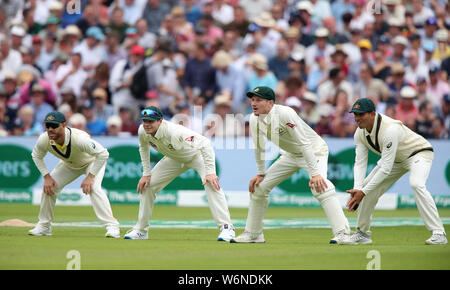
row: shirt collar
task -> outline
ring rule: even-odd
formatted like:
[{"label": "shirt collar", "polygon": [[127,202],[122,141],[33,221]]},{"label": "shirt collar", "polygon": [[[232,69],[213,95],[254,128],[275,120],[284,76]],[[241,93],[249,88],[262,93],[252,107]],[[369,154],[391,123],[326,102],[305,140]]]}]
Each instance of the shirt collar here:
[{"label": "shirt collar", "polygon": [[379,117],[379,113],[376,113],[376,115],[374,119],[374,125],[371,132],[370,133],[366,130],[368,129],[364,129],[365,136],[371,135],[370,136],[370,137],[374,137],[376,133],[377,129],[378,122],[377,121]]},{"label": "shirt collar", "polygon": [[262,122],[267,123],[265,124],[271,123],[272,116],[276,113],[274,112],[276,107],[275,103],[269,112],[264,118],[260,119]]}]

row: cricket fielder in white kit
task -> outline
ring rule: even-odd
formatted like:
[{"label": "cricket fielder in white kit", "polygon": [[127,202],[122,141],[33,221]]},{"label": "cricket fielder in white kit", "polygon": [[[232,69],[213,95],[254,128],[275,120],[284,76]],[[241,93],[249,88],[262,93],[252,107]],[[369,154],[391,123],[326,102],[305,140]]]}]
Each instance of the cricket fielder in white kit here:
[{"label": "cricket fielder in white kit", "polygon": [[[105,237],[120,238],[119,222],[114,218],[108,198],[105,192],[101,187],[107,160],[109,156],[107,149],[97,142],[91,139],[88,133],[74,128],[70,128],[66,126],[66,119],[64,115],[56,110],[47,114],[44,120],[46,131],[40,135],[34,148],[32,154],[33,161],[44,178],[44,183],[39,215],[39,221],[35,228],[29,231],[29,235],[46,236],[51,235],[51,226],[54,216],[54,209],[56,202],[57,196],[65,186],[85,173],[86,177],[81,185],[84,194],[89,194],[93,208],[97,217],[107,229]],[[50,174],[43,159],[48,151],[61,160]]]},{"label": "cricket fielder in white kit", "polygon": [[[156,195],[174,179],[181,174],[191,168],[197,171],[203,182],[212,215],[220,231],[217,241],[228,241],[235,236],[234,228],[232,224],[225,195],[219,184],[219,180],[216,174],[215,161],[215,154],[209,139],[183,126],[163,120],[163,115],[160,109],[153,105],[144,109],[141,113],[141,118],[143,122],[138,131],[139,139],[139,148],[143,169],[143,175],[138,184],[137,190],[141,195],[139,210],[138,221],[131,231],[124,236],[125,239],[148,239],[149,220],[151,218]],[[165,156],[151,170],[150,166],[150,146]]]},{"label": "cricket fielder in white kit", "polygon": [[[353,244],[350,240],[350,227],[336,194],[334,185],[327,178],[328,147],[324,140],[296,114],[294,110],[289,107],[275,104],[275,93],[268,87],[260,86],[247,93],[247,97],[251,98],[251,104],[253,112],[250,118],[250,130],[253,141],[256,146],[255,155],[257,166],[257,174],[249,183],[250,199],[248,216],[244,233],[231,240],[232,243],[264,243],[263,226],[264,216],[269,203],[269,194],[273,188],[300,169],[306,169],[310,178],[309,186],[313,195],[320,203],[330,223],[334,237],[330,240],[330,244]],[[270,166],[266,172],[265,168],[265,160],[264,156],[266,143],[266,138],[270,140],[281,149],[281,157]]]},{"label": "cricket fielder in white kit", "polygon": [[[372,214],[379,198],[392,184],[409,171],[410,175],[409,180],[420,215],[424,222],[427,229],[432,232],[432,236],[426,240],[426,244],[447,244],[446,234],[438,213],[434,200],[426,188],[426,182],[430,172],[434,155],[432,146],[426,139],[411,130],[401,122],[379,113],[375,113],[375,105],[370,99],[362,98],[355,102],[350,112],[354,113],[354,117],[358,127],[354,135],[355,149],[354,180],[354,188],[346,191],[352,195],[347,204],[349,211],[358,209],[357,230],[351,238],[354,242],[362,244],[372,244],[370,228]],[[376,166],[366,178],[368,149],[381,157]],[[404,87],[401,93],[415,94],[411,87]]]}]

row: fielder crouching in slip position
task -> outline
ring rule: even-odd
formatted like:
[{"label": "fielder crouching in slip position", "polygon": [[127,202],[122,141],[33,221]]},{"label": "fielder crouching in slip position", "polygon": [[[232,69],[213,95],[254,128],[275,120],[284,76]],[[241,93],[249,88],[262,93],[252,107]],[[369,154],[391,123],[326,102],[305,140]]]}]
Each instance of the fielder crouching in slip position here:
[{"label": "fielder crouching in slip position", "polygon": [[[217,241],[228,241],[235,237],[234,227],[232,224],[225,195],[219,184],[219,180],[216,174],[215,161],[215,154],[209,139],[183,126],[163,120],[163,115],[160,109],[153,105],[144,109],[141,113],[141,119],[143,123],[138,129],[139,141],[139,150],[143,168],[143,175],[138,184],[137,191],[142,194],[139,207],[138,222],[123,238],[128,239],[148,239],[149,220],[152,214],[156,194],[168,185],[175,178],[191,168],[197,171],[203,182],[212,215],[220,231]],[[155,166],[150,170],[150,156],[149,145],[165,156]]]},{"label": "fielder crouching in slip position", "polygon": [[[424,222],[427,229],[432,232],[432,236],[426,240],[425,244],[447,244],[446,234],[434,201],[426,186],[426,182],[430,172],[434,155],[432,146],[426,139],[406,127],[402,122],[376,112],[375,105],[370,99],[362,98],[355,102],[350,112],[354,114],[355,121],[358,126],[354,136],[355,148],[354,181],[354,188],[346,191],[352,195],[347,204],[348,211],[353,211],[358,209],[357,230],[351,238],[355,243],[368,244],[372,243],[370,228],[372,214],[379,198],[397,180],[406,173],[410,172],[409,182],[413,191],[419,213]],[[368,155],[368,149],[381,157],[376,166],[366,178]],[[405,87],[401,90],[401,94],[415,94],[414,88]]]},{"label": "fielder crouching in slip position", "polygon": [[[32,154],[33,161],[44,178],[44,193],[42,196],[39,215],[39,221],[35,228],[29,231],[29,235],[42,236],[51,236],[51,225],[54,215],[54,209],[56,202],[57,196],[65,186],[85,173],[86,177],[81,185],[84,194],[89,194],[92,205],[96,215],[107,230],[105,237],[120,238],[119,222],[114,218],[108,198],[105,192],[101,187],[107,160],[109,156],[107,149],[97,142],[91,139],[88,133],[74,128],[70,128],[66,126],[66,119],[64,115],[56,110],[47,114],[44,120],[46,131],[40,135],[34,148]],[[50,174],[44,162],[44,158],[48,151],[61,160]]]},{"label": "fielder crouching in slip position", "polygon": [[[324,140],[296,114],[294,110],[289,107],[275,104],[275,94],[270,87],[260,86],[247,93],[247,97],[251,99],[253,113],[250,118],[250,130],[253,141],[256,146],[255,155],[257,166],[257,175],[251,179],[249,184],[250,200],[248,215],[244,233],[231,240],[232,243],[264,243],[263,226],[264,216],[269,203],[269,194],[273,188],[300,169],[306,169],[310,178],[309,186],[313,195],[320,203],[330,223],[334,237],[330,240],[330,244],[354,244],[350,239],[350,227],[336,194],[334,185],[327,178],[328,147]],[[273,163],[266,172],[264,155],[266,144],[266,138],[282,149],[280,158]]]}]

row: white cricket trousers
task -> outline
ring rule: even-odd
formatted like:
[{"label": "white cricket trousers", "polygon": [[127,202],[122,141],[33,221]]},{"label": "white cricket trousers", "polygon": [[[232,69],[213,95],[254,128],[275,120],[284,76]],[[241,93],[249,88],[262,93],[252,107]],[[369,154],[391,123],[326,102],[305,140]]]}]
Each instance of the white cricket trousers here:
[{"label": "white cricket trousers", "polygon": [[[50,174],[52,178],[56,181],[57,187],[53,195],[42,194],[39,216],[39,225],[43,227],[49,228],[54,217],[54,209],[57,197],[64,187],[76,179],[83,174],[87,174],[93,164],[88,165],[87,168],[77,170],[67,167],[63,162],[59,162]],[[91,202],[96,216],[105,227],[119,227],[119,222],[114,218],[106,192],[102,189],[101,185],[105,171],[106,163],[94,178],[94,182],[90,197]]]},{"label": "white cricket trousers", "polygon": [[[269,167],[263,180],[259,185],[255,187],[255,192],[251,194],[247,222],[244,230],[255,236],[259,235],[263,229],[263,220],[270,200],[269,197],[270,191],[276,186],[300,169],[306,169],[311,179],[311,173],[304,158],[293,158],[290,156],[283,155]],[[343,211],[336,194],[334,185],[327,178],[327,170],[328,156],[316,156],[320,175],[326,180],[327,188],[325,192],[319,193],[311,189],[312,194],[320,203],[330,223],[333,234],[343,231],[349,235],[350,229],[348,221]]]},{"label": "white cricket trousers", "polygon": [[[409,171],[410,173],[409,182],[412,189],[419,213],[426,227],[429,231],[446,233],[444,228],[434,201],[431,195],[426,188],[426,182],[430,172],[434,155],[432,151],[424,151],[413,156],[400,163],[395,163],[389,175],[380,185],[377,190],[371,194],[364,197],[358,209],[358,217],[357,226],[359,230],[365,233],[370,233],[370,225],[373,211],[379,199],[392,184]],[[365,179],[363,185],[364,187],[381,167],[377,165]]]},{"label": "white cricket trousers", "polygon": [[[150,183],[146,190],[145,188],[140,198],[138,221],[133,229],[143,232],[148,230],[149,226],[149,222],[152,215],[156,194],[166,187],[171,181],[189,169],[193,169],[197,171],[203,181],[206,175],[203,158],[199,156],[188,163],[181,163],[165,156],[159,161],[151,171]],[[224,224],[232,225],[225,195],[222,189],[215,191],[209,183],[206,183],[204,187],[205,189],[208,202],[213,218],[220,230]]]}]

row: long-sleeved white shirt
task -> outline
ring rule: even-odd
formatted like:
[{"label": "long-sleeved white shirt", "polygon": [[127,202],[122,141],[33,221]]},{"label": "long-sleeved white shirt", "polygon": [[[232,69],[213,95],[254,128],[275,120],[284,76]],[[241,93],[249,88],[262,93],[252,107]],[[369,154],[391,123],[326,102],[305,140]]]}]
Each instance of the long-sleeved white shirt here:
[{"label": "long-sleeved white shirt", "polygon": [[[375,191],[379,186],[389,175],[394,165],[394,162],[398,163],[402,162],[419,150],[432,150],[431,144],[428,141],[405,126],[399,121],[377,113],[375,118],[374,125],[370,133],[365,129],[357,129],[354,136],[355,148],[354,181],[354,189],[362,190],[367,195]],[[364,181],[366,174],[369,149],[375,153],[382,156],[378,162],[379,169],[374,174],[368,182],[364,186]],[[368,142],[369,137],[375,148]]]},{"label": "long-sleeved white shirt", "polygon": [[165,156],[181,163],[188,163],[198,156],[200,154],[204,161],[206,174],[216,174],[215,161],[215,153],[209,139],[183,126],[163,120],[154,137],[146,132],[141,124],[138,131],[139,139],[139,149],[143,170],[143,176],[151,176],[149,145]]},{"label": "long-sleeved white shirt", "polygon": [[257,116],[252,114],[250,118],[250,130],[253,141],[255,145],[255,157],[257,165],[257,174],[264,174],[265,170],[265,159],[263,155],[265,151],[266,142],[266,138],[270,140],[282,149],[280,154],[287,154],[294,158],[305,158],[312,176],[318,175],[319,173],[315,156],[324,156],[328,155],[328,147],[324,140],[309,126],[301,119],[293,109],[287,106],[279,105],[275,104],[267,115],[263,115]]},{"label": "long-sleeved white shirt", "polygon": [[66,127],[64,144],[60,146],[53,141],[49,139],[48,134],[45,132],[40,135],[34,148],[32,154],[32,158],[36,166],[43,176],[47,175],[49,171],[44,161],[44,156],[49,152],[61,160],[68,167],[77,170],[85,168],[92,163],[94,163],[89,172],[95,176],[105,164],[109,156],[109,152],[99,143],[91,138],[89,134],[81,130]]}]

